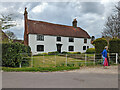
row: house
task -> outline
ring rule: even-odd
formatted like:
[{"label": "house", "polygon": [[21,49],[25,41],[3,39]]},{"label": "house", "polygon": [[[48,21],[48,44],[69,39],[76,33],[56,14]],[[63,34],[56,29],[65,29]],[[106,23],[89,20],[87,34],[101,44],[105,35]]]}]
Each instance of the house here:
[{"label": "house", "polygon": [[28,15],[27,8],[25,8],[24,17],[25,26],[24,37],[24,43],[25,45],[29,45],[31,48],[31,52],[32,50],[33,55],[40,53],[46,52],[46,53],[50,52],[57,51],[60,53],[64,51],[67,52],[86,52],[87,49],[91,47],[92,47],[91,41],[91,37],[89,35],[86,31],[79,27],[77,27],[77,21],[75,18],[72,23],[73,25],[74,26],[69,26],[57,24],[50,23],[48,22],[32,20],[28,19]]}]

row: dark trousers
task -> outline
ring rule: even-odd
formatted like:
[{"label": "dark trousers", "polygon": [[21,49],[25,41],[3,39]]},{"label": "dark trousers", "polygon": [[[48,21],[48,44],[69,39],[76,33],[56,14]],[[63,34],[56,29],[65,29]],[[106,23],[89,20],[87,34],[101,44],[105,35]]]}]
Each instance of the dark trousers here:
[{"label": "dark trousers", "polygon": [[110,66],[109,59],[109,57],[107,55],[108,66]]}]

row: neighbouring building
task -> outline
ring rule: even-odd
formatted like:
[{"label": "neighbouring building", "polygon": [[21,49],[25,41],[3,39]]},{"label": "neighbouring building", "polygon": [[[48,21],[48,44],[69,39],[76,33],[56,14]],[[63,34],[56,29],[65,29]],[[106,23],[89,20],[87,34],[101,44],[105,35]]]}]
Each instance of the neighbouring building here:
[{"label": "neighbouring building", "polygon": [[25,45],[29,45],[31,48],[31,52],[32,50],[33,55],[40,53],[44,53],[44,52],[48,53],[49,52],[58,51],[60,53],[65,51],[66,52],[86,52],[87,49],[91,47],[92,47],[91,40],[91,38],[87,32],[81,28],[77,26],[77,21],[75,18],[72,23],[73,26],[69,26],[57,24],[49,23],[48,22],[32,20],[28,19],[28,14],[26,8],[25,9],[24,16],[25,24],[24,39],[24,43]]}]

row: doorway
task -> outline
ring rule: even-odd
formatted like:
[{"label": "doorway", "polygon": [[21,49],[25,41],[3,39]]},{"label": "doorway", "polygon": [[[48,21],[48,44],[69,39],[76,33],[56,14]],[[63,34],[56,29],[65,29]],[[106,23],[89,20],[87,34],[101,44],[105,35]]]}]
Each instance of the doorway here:
[{"label": "doorway", "polygon": [[61,50],[62,44],[56,44],[57,48],[57,50],[60,54],[61,52]]}]

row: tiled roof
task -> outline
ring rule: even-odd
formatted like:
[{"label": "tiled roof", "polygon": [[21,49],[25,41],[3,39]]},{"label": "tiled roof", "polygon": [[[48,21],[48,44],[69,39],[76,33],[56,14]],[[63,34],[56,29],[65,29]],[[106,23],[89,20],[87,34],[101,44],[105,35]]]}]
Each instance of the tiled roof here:
[{"label": "tiled roof", "polygon": [[57,24],[50,23],[41,21],[29,20],[28,18],[28,33],[31,34],[39,34],[46,35],[61,36],[71,37],[86,38],[90,38],[90,37],[87,32],[79,27],[75,28],[73,26],[69,26]]}]

